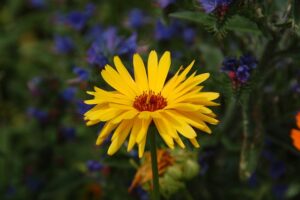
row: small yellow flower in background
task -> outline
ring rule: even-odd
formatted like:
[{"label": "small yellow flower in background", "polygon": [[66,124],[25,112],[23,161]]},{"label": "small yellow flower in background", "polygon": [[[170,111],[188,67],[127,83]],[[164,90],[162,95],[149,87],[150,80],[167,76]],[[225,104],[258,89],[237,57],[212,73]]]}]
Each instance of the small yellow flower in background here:
[{"label": "small yellow flower in background", "polygon": [[102,78],[116,91],[108,91],[95,87],[93,91],[86,92],[95,98],[85,101],[86,104],[96,105],[85,114],[85,120],[87,120],[87,125],[93,125],[100,122],[106,122],[98,137],[96,144],[100,146],[113,130],[114,131],[108,151],[108,155],[113,155],[121,146],[130,134],[129,141],[127,150],[130,151],[137,143],[139,150],[139,157],[142,157],[145,148],[148,126],[153,122],[165,143],[173,150],[175,141],[183,149],[185,146],[179,135],[189,139],[195,147],[200,147],[196,139],[197,135],[193,127],[208,133],[212,133],[206,123],[213,124],[217,124],[216,115],[206,106],[215,106],[220,105],[211,101],[219,98],[219,94],[214,92],[202,92],[203,86],[198,85],[209,78],[209,73],[196,75],[196,71],[188,76],[194,62],[184,69],[181,67],[172,78],[166,81],[171,64],[171,59],[170,52],[166,51],[159,60],[156,51],[151,51],[148,58],[147,69],[140,55],[135,54],[133,58],[134,80],[130,75],[118,56],[114,56],[114,64],[116,69],[108,65],[101,71]]}]

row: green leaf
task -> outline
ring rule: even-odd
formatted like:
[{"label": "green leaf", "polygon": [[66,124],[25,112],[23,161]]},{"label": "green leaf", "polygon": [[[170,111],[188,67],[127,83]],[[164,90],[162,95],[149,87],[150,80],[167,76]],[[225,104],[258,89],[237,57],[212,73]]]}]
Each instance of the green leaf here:
[{"label": "green leaf", "polygon": [[297,24],[300,24],[300,1],[298,0],[294,0],[293,3],[293,11],[294,19]]},{"label": "green leaf", "polygon": [[228,20],[228,21],[225,28],[228,30],[240,32],[246,32],[250,33],[261,34],[260,30],[259,29],[255,23],[246,18],[241,16],[235,15],[235,16]]},{"label": "green leaf", "polygon": [[178,12],[172,13],[171,12],[170,17],[172,17],[185,20],[192,21],[200,24],[204,26],[214,26],[215,22],[216,24],[216,19],[209,15],[205,13],[198,12],[186,11],[181,11],[183,12]]}]

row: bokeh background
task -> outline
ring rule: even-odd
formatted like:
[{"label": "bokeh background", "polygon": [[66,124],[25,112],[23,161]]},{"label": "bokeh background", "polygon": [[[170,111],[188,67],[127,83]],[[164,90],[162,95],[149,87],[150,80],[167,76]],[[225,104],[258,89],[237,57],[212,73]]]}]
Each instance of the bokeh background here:
[{"label": "bokeh background", "polygon": [[[133,0],[129,1],[111,0],[92,1],[80,0],[1,0],[0,5],[0,199],[85,199],[149,199],[150,196],[145,188],[139,187],[130,192],[128,190],[139,164],[136,151],[127,153],[124,146],[114,157],[108,157],[106,153],[109,142],[99,147],[95,146],[95,141],[103,124],[87,128],[83,119],[83,113],[90,108],[82,102],[89,98],[85,91],[93,88],[94,85],[106,87],[99,73],[106,63],[112,63],[113,55],[120,55],[129,70],[132,70],[132,56],[136,51],[145,58],[153,48],[161,55],[166,50],[172,51],[172,74],[182,65],[187,66],[194,58],[196,62],[194,69],[199,73],[210,72],[212,76],[205,85],[205,90],[219,92],[221,106],[214,108],[221,123],[213,128],[213,135],[199,133],[201,148],[196,150],[189,146],[186,150],[193,153],[193,159],[198,165],[195,175],[187,181],[182,181],[180,187],[173,187],[174,181],[164,182],[171,190],[164,198],[175,199],[250,199],[263,200],[300,198],[300,153],[294,146],[289,134],[291,129],[296,127],[295,115],[300,108],[300,70],[300,50],[298,4],[284,0],[252,1],[240,1],[228,14],[228,19],[221,14],[217,15],[206,13],[200,1],[192,0]],[[225,58],[241,56],[250,52],[257,60],[257,71],[253,72],[248,82],[237,87],[232,78],[221,69]],[[245,140],[243,127],[245,120],[248,115],[248,124],[251,134]],[[188,165],[184,170],[188,170],[193,167]],[[246,140],[248,145],[242,146]]]}]

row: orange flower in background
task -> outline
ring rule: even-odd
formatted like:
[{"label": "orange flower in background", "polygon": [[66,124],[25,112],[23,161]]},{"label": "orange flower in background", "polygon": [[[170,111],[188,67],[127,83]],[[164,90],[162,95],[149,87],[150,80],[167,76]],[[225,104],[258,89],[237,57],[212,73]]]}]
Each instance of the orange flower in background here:
[{"label": "orange flower in background", "polygon": [[296,122],[298,129],[292,129],[290,135],[291,139],[292,137],[294,147],[298,149],[300,152],[300,112],[298,112],[296,116]]},{"label": "orange flower in background", "polygon": [[[142,185],[147,182],[151,180],[152,180],[152,176],[151,159],[150,152],[146,152],[145,154],[145,158],[144,162],[137,171],[131,185],[128,190],[130,192],[135,188],[140,185]],[[169,166],[171,166],[174,164],[175,160],[170,154],[167,150],[157,150],[157,154],[158,172],[159,176],[162,176]]]}]

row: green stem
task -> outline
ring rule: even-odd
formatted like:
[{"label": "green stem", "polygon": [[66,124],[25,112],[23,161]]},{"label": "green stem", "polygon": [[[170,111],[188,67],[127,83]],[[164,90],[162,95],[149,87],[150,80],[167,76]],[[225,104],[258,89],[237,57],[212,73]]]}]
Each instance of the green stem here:
[{"label": "green stem", "polygon": [[248,113],[247,115],[248,107],[248,96],[247,99],[242,106],[242,111],[243,129],[243,139],[241,152],[240,159],[240,178],[243,180],[247,179],[250,175],[247,168],[248,164],[247,152],[249,144],[249,127],[248,129],[249,124]]},{"label": "green stem", "polygon": [[152,167],[153,181],[153,198],[154,200],[158,200],[160,199],[159,192],[159,177],[158,173],[157,156],[157,151],[155,138],[156,134],[155,132],[152,132],[148,135],[150,135],[150,142],[151,160]]}]

